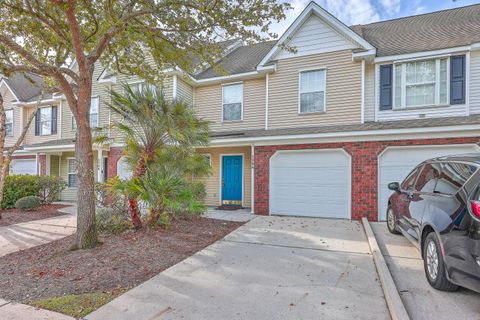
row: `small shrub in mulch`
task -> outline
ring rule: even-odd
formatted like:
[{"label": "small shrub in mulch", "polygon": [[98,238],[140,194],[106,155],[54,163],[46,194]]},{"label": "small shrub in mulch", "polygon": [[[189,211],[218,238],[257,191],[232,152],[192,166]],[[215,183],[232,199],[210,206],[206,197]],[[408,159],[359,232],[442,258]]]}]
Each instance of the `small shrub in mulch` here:
[{"label": "small shrub in mulch", "polygon": [[16,209],[29,211],[37,208],[41,206],[41,201],[40,197],[34,196],[29,196],[21,198],[20,199],[16,201],[15,206]]},{"label": "small shrub in mulch", "polygon": [[32,210],[10,209],[0,210],[0,226],[6,226],[14,224],[26,222],[35,220],[39,220],[59,216],[65,214],[58,211],[58,210],[67,206],[64,205],[51,204],[47,205],[43,205],[39,207]]},{"label": "small shrub in mulch", "polygon": [[177,219],[168,229],[160,228],[145,228],[139,231],[128,231],[118,234],[105,234],[100,237],[101,245],[89,250],[70,251],[75,235],[44,245],[11,254],[0,258],[0,298],[26,303],[30,303],[40,299],[100,292],[109,292],[116,289],[131,288],[136,286],[225,236],[244,223],[223,221],[197,217]]}]

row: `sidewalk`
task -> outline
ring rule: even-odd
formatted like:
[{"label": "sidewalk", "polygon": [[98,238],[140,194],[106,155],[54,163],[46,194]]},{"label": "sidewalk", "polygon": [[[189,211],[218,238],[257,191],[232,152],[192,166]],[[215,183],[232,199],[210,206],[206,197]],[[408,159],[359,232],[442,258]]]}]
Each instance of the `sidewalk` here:
[{"label": "sidewalk", "polygon": [[14,252],[30,248],[56,240],[75,233],[76,229],[76,215],[72,214],[76,212],[76,206],[63,208],[62,212],[69,213],[62,216],[51,218],[26,222],[3,227],[0,227],[0,257]]},{"label": "sidewalk", "polygon": [[0,314],[2,320],[22,320],[26,319],[33,320],[74,320],[74,318],[59,313],[53,312],[48,310],[38,309],[34,307],[22,304],[11,302],[1,299],[0,300]]}]

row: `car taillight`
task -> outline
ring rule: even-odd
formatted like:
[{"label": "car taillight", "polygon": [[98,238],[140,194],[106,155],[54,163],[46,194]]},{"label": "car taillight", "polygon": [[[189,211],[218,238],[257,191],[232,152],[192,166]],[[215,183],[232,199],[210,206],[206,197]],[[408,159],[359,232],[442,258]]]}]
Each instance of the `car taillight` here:
[{"label": "car taillight", "polygon": [[472,213],[478,218],[480,218],[480,201],[471,201],[471,205]]}]

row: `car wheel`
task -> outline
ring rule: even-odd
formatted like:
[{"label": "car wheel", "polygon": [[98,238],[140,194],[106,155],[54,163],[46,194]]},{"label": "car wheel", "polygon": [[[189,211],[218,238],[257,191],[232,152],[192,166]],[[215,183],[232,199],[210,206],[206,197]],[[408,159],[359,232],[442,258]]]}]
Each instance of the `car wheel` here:
[{"label": "car wheel", "polygon": [[454,291],[458,289],[458,286],[450,282],[447,277],[446,270],[443,259],[441,253],[439,241],[435,232],[432,232],[427,235],[423,245],[423,249],[424,267],[427,279],[431,286],[438,290],[447,291]]},{"label": "car wheel", "polygon": [[400,234],[400,232],[398,231],[396,219],[395,215],[392,208],[388,208],[387,213],[387,226],[389,231],[393,234]]}]

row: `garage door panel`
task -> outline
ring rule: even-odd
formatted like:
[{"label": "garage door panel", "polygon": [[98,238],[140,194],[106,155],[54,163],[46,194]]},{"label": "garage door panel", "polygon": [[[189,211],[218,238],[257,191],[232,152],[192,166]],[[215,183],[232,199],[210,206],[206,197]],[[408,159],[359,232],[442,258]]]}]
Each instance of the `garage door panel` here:
[{"label": "garage door panel", "polygon": [[343,218],[350,218],[350,157],[340,150],[301,151],[276,154],[272,159],[270,165],[270,210],[271,214]]},{"label": "garage door panel", "polygon": [[385,220],[386,216],[386,211],[389,197],[393,192],[387,188],[390,182],[401,182],[415,166],[428,159],[443,156],[466,153],[478,152],[478,149],[473,145],[448,145],[444,146],[429,146],[415,147],[389,148],[380,155],[378,164],[379,166],[379,179],[378,202],[378,214],[379,220]]},{"label": "garage door panel", "polygon": [[26,174],[35,175],[36,173],[36,163],[35,159],[19,159],[15,160],[12,160],[11,164],[10,165],[10,174],[14,174],[19,175]]}]

